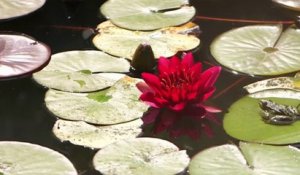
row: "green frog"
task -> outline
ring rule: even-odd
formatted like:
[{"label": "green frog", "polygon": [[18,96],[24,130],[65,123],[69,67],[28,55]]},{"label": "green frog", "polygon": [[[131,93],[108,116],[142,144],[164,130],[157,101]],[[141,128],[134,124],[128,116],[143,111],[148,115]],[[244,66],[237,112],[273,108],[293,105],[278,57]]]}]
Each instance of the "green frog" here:
[{"label": "green frog", "polygon": [[262,99],[261,101],[260,99],[259,105],[262,110],[261,111],[261,116],[263,120],[267,123],[277,125],[289,125],[300,119],[300,115],[299,104],[297,107],[286,105],[278,104],[270,100]]}]

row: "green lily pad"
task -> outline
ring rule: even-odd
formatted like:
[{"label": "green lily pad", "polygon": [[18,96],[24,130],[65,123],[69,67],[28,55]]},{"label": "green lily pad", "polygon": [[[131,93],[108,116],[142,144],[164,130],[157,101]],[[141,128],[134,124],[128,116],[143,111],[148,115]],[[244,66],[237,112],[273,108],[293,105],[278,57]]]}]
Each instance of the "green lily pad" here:
[{"label": "green lily pad", "polygon": [[46,1],[47,0],[28,0],[24,1],[16,0],[1,0],[0,3],[0,12],[1,10],[0,16],[0,20],[9,19],[26,15],[42,7]]},{"label": "green lily pad", "polygon": [[53,128],[53,133],[62,141],[69,141],[74,144],[88,147],[93,148],[101,148],[114,142],[119,140],[128,139],[134,138],[141,135],[142,131],[141,127],[142,123],[143,123],[141,119],[138,119],[133,121],[125,123],[115,125],[103,126],[96,126],[86,123],[82,121],[73,121],[57,120]]},{"label": "green lily pad", "polygon": [[[169,57],[174,55],[179,51],[187,51],[195,48],[200,45],[200,41],[196,36],[183,34],[182,33],[190,28],[183,27],[177,27],[180,29],[174,29],[174,27],[168,29],[164,29],[148,32],[142,32],[132,31],[120,28],[115,26],[108,21],[107,21],[100,24],[97,28],[100,32],[93,38],[93,42],[96,47],[101,50],[115,56],[124,57],[132,60],[134,53],[138,46],[142,43],[146,43],[152,47],[155,58],[159,58],[161,56]],[[195,26],[190,26],[191,29]]]},{"label": "green lily pad", "polygon": [[88,92],[106,88],[114,84],[118,80],[125,76],[121,74],[116,74],[98,73],[101,72],[129,72],[129,68],[130,66],[128,61],[124,59],[114,57],[99,51],[68,51],[53,55],[49,64],[42,70],[34,74],[33,77],[36,81],[44,86],[51,88],[69,92]]},{"label": "green lily pad", "polygon": [[300,30],[292,27],[282,32],[282,26],[278,25],[256,25],[252,26],[247,26],[231,30],[221,35],[214,40],[211,46],[211,53],[219,63],[233,70],[253,75],[276,75],[288,73],[296,71],[300,69],[300,47]]},{"label": "green lily pad", "polygon": [[68,175],[78,175],[74,167],[70,161],[65,157],[59,153],[53,150],[41,146],[28,143],[8,141],[0,141],[0,174],[7,175]]},{"label": "green lily pad", "polygon": [[121,123],[133,120],[142,117],[143,113],[148,109],[148,106],[139,100],[140,92],[136,87],[136,83],[142,80],[128,77],[125,77],[121,79],[111,87],[103,92],[103,91],[94,92],[90,93],[72,93],[59,91],[50,89],[46,94],[45,100],[47,108],[54,114],[60,118],[67,119],[67,120],[84,121],[88,123],[100,124],[107,125]]},{"label": "green lily pad", "polygon": [[228,144],[210,148],[201,152],[194,156],[190,163],[189,168],[190,175],[249,175],[293,175],[299,174],[300,168],[299,164],[300,158],[300,152],[297,148],[289,146],[274,146],[241,142],[239,148],[237,146]]},{"label": "green lily pad", "polygon": [[[230,107],[228,112],[225,116],[223,123],[224,128],[227,133],[231,136],[240,140],[252,142],[271,144],[288,144],[300,142],[300,122],[298,121],[290,125],[281,126],[277,125],[268,124],[263,121],[260,115],[259,99],[246,96],[236,102]],[[299,99],[277,98],[268,98],[263,99],[269,99],[277,103],[282,104],[296,106],[299,104]]]},{"label": "green lily pad", "polygon": [[185,150],[180,151],[175,145],[170,142],[164,140],[153,138],[134,138],[136,139],[125,140],[119,141],[109,145],[97,152],[93,159],[93,163],[96,170],[100,171],[103,175],[121,175],[125,174],[136,175],[155,175],[157,174],[172,175],[183,172],[188,165],[190,160]]},{"label": "green lily pad", "polygon": [[109,19],[116,25],[120,27],[132,30],[153,30],[170,26],[175,26],[183,24],[189,21],[195,16],[196,10],[193,6],[189,6],[188,1],[186,0],[163,0],[165,1],[157,0],[108,0],[102,5],[100,9],[101,13]]}]

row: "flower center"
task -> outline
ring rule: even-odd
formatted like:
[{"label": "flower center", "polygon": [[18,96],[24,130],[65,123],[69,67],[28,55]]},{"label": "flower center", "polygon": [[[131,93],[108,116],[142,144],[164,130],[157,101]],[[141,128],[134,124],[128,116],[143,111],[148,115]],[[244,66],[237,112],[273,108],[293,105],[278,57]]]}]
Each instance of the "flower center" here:
[{"label": "flower center", "polygon": [[190,84],[191,82],[192,84],[192,74],[184,69],[182,70],[178,70],[178,72],[174,72],[168,73],[164,72],[164,73],[161,77],[161,81],[163,86],[165,86],[167,88],[180,88],[180,89],[184,88]]}]

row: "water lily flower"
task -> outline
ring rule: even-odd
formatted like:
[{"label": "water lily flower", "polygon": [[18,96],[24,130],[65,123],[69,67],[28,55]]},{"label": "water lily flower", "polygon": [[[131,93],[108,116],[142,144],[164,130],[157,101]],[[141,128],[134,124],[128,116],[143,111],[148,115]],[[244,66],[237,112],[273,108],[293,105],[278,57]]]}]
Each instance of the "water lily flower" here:
[{"label": "water lily flower", "polygon": [[154,133],[158,133],[167,130],[172,137],[177,137],[183,135],[187,135],[194,139],[198,139],[202,130],[204,130],[206,134],[211,135],[212,133],[208,121],[217,121],[213,114],[221,111],[217,108],[205,105],[204,102],[212,96],[215,90],[214,84],[219,76],[222,67],[216,66],[212,67],[202,72],[202,64],[199,62],[195,62],[192,53],[188,53],[183,56],[182,60],[176,56],[169,59],[162,57],[159,58],[157,67],[158,71],[158,75],[147,73],[142,73],[142,77],[145,82],[141,82],[137,84],[137,88],[143,93],[139,98],[151,107],[149,111],[143,117],[144,124],[154,123]]}]

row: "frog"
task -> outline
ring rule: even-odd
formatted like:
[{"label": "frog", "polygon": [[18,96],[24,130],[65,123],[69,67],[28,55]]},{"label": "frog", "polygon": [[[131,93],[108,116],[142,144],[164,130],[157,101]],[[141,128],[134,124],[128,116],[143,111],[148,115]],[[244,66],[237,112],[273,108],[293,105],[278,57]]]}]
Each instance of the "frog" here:
[{"label": "frog", "polygon": [[261,99],[259,102],[259,105],[261,109],[260,114],[264,122],[275,125],[290,125],[298,120],[300,120],[300,105],[296,106],[298,107],[287,105],[279,104],[274,102],[270,100],[265,99]]}]

